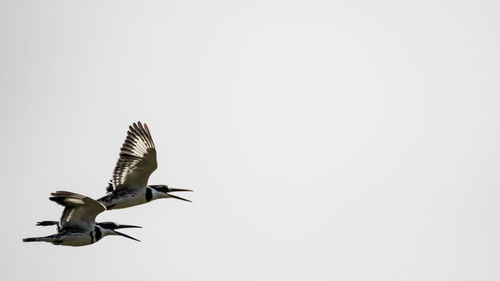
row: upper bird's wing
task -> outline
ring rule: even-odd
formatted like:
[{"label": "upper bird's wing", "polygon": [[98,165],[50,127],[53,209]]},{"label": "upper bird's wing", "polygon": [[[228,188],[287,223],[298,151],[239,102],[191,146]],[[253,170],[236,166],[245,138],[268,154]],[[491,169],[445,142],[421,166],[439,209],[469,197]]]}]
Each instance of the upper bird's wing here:
[{"label": "upper bird's wing", "polygon": [[129,128],[126,138],[121,148],[120,155],[113,173],[112,183],[107,188],[108,192],[118,189],[125,188],[144,188],[147,184],[148,179],[151,174],[157,167],[156,150],[149,130],[146,124],[142,125],[140,121],[132,124]]},{"label": "upper bird's wing", "polygon": [[49,199],[65,207],[65,208],[60,219],[60,225],[61,229],[71,229],[88,230],[93,228],[95,224],[95,219],[97,215],[105,210],[105,206],[94,199],[75,193],[64,191],[59,191],[50,194],[52,195]]}]

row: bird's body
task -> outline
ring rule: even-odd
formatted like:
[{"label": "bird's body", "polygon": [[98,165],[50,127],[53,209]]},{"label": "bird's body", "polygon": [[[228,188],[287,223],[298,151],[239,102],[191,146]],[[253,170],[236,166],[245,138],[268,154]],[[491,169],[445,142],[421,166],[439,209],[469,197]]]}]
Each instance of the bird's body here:
[{"label": "bird's body", "polygon": [[126,138],[121,148],[119,158],[113,172],[113,176],[106,190],[107,194],[97,200],[101,203],[109,210],[114,209],[126,208],[146,203],[153,200],[163,198],[174,198],[186,201],[190,201],[189,200],[170,194],[170,192],[183,191],[191,191],[193,190],[171,188],[166,185],[147,185],[150,174],[157,168],[156,150],[149,130],[146,124],[142,125],[140,121],[132,124],[129,128]]},{"label": "bird's body", "polygon": [[83,230],[79,229],[67,229],[60,231],[56,234],[51,235],[43,237],[31,238],[26,238],[22,241],[27,242],[42,241],[51,243],[55,245],[74,246],[80,246],[89,245],[94,243],[100,240],[108,230],[102,228],[98,226],[95,226],[94,229]]},{"label": "bird's body", "polygon": [[97,201],[85,196],[79,194],[63,191],[59,191],[51,194],[52,195],[49,199],[65,207],[63,213],[59,222],[55,221],[41,221],[37,225],[42,226],[57,225],[57,233],[49,236],[42,237],[26,238],[22,240],[25,242],[48,242],[55,245],[76,246],[81,246],[93,244],[105,236],[112,235],[120,235],[138,241],[138,240],[125,234],[116,231],[115,229],[122,228],[135,228],[139,226],[127,225],[121,225],[111,222],[96,223],[95,218],[98,214],[105,210],[105,206]]},{"label": "bird's body", "polygon": [[138,205],[144,204],[153,200],[163,198],[174,198],[190,202],[189,200],[170,194],[167,192],[176,191],[189,191],[191,190],[169,188],[168,186],[164,185],[149,185],[143,188],[121,188],[107,194],[99,199],[98,198],[98,202],[102,203],[106,208],[108,210],[126,208]]},{"label": "bird's body", "polygon": [[120,189],[115,191],[107,194],[99,199],[97,200],[105,206],[107,210],[125,208],[142,204],[146,203],[152,200],[151,196],[151,188],[147,187],[143,189]]}]

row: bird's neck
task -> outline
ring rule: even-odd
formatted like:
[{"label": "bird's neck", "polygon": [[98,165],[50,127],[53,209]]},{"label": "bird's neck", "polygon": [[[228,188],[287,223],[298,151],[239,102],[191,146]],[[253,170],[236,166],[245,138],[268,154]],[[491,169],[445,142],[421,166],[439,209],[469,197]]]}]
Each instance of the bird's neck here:
[{"label": "bird's neck", "polygon": [[156,189],[149,187],[147,187],[146,190],[146,201],[148,201],[148,202],[152,200],[163,198],[168,198],[168,196],[163,192],[157,191]]},{"label": "bird's neck", "polygon": [[105,236],[112,235],[113,233],[113,231],[109,229],[101,227],[101,226],[96,225],[94,230],[94,234],[96,239],[96,241],[100,240],[101,238]]}]

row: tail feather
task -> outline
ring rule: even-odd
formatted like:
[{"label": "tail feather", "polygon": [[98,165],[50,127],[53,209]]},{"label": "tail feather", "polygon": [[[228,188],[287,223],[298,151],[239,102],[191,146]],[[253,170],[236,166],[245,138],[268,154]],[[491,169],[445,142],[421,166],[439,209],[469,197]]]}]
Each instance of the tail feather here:
[{"label": "tail feather", "polygon": [[45,241],[45,237],[33,237],[31,238],[25,238],[24,237],[23,242],[30,242]]}]

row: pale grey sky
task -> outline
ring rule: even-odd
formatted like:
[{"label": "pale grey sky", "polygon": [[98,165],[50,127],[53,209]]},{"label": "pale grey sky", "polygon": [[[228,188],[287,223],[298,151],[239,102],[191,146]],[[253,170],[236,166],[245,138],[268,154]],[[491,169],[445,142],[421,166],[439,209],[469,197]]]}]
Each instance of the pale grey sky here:
[{"label": "pale grey sky", "polygon": [[[0,174],[2,179],[0,280],[6,280],[138,280],[499,280],[500,112],[500,18],[500,3],[493,1],[212,1],[0,1],[0,131]],[[142,225],[143,229],[123,231],[142,240],[141,244],[121,237],[107,237],[95,245],[77,248],[56,246],[46,243],[21,243],[22,237],[50,235],[55,229],[36,227],[35,221],[59,218],[62,208],[47,199],[51,191],[68,190],[97,198],[103,195],[129,124],[138,120],[148,123],[158,150],[159,169],[151,176],[150,183],[195,189],[191,203],[163,199],[143,206],[102,213],[97,220]]]}]

